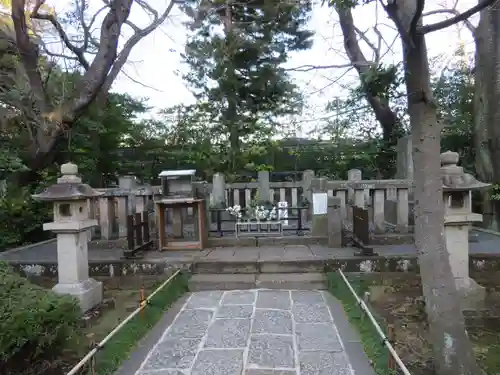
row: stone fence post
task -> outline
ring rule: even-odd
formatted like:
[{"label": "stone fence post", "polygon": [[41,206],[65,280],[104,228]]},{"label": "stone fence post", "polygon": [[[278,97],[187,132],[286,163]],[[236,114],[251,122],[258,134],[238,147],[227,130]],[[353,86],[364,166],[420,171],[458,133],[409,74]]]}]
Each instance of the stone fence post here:
[{"label": "stone fence post", "polygon": [[[349,187],[347,193],[347,200],[348,204],[347,211],[347,217],[349,222],[352,223],[353,217],[352,206],[365,207],[365,195],[363,190],[355,190]],[[361,170],[357,169],[352,169],[348,171],[348,182],[350,183],[354,182],[358,182],[362,180],[362,174]]]},{"label": "stone fence post", "polygon": [[329,196],[328,199],[327,220],[328,246],[331,248],[338,248],[342,247],[342,220],[341,201],[341,197],[335,197]]},{"label": "stone fence post", "polygon": [[119,188],[123,193],[123,195],[117,197],[118,203],[118,233],[119,237],[125,237],[127,234],[127,215],[136,213],[135,196],[135,190],[137,186],[136,177],[131,175],[126,176],[119,176]]}]

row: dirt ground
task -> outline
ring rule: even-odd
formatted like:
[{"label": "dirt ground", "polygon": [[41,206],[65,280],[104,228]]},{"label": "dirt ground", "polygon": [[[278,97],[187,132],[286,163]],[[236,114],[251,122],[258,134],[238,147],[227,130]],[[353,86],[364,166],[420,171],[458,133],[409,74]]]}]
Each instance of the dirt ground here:
[{"label": "dirt ground", "polygon": [[[370,287],[371,299],[370,306],[378,316],[384,319],[386,323],[394,326],[396,350],[413,375],[434,375],[431,350],[428,337],[428,329],[421,290],[420,280],[416,279],[409,280],[396,280],[391,282],[385,281],[384,285],[376,284]],[[481,366],[488,375],[500,375],[500,324],[493,327],[468,326],[468,332],[473,342],[476,354]],[[500,285],[489,285],[487,287],[488,296],[486,305],[495,316],[500,316]]]}]

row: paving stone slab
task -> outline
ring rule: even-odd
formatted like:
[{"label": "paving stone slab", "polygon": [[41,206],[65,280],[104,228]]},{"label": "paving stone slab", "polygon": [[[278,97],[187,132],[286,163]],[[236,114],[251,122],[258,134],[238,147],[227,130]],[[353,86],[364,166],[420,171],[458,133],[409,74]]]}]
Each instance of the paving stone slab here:
[{"label": "paving stone slab", "polygon": [[222,319],[233,318],[246,319],[251,317],[253,313],[253,309],[254,309],[252,305],[223,305],[217,310],[216,319]]},{"label": "paving stone slab", "polygon": [[288,310],[291,308],[291,303],[289,291],[260,290],[257,293],[257,297],[256,308],[266,308]]},{"label": "paving stone slab", "polygon": [[308,305],[302,304],[297,304],[292,307],[292,311],[294,319],[296,323],[311,323],[332,322],[328,308],[325,303],[321,304]]},{"label": "paving stone slab", "polygon": [[299,357],[300,367],[300,375],[353,375],[353,373],[345,353],[321,352],[310,352],[306,353],[300,353]]},{"label": "paving stone slab", "polygon": [[197,353],[201,339],[168,339],[159,343],[153,351],[145,363],[142,370],[145,371],[167,369],[186,369],[191,367]]},{"label": "paving stone slab", "polygon": [[308,305],[317,304],[323,304],[324,302],[323,296],[322,296],[321,292],[317,291],[292,291],[291,294],[292,302],[295,304],[304,304]]},{"label": "paving stone slab", "polygon": [[241,373],[243,369],[243,350],[204,350],[199,353],[190,375],[236,375]]},{"label": "paving stone slab", "polygon": [[252,333],[284,334],[293,334],[293,327],[292,316],[289,311],[279,310],[256,309],[253,322],[252,329]]},{"label": "paving stone slab", "polygon": [[178,316],[171,326],[166,335],[165,339],[172,338],[184,339],[189,338],[202,338],[206,333],[213,316],[215,312],[207,310],[183,310]]},{"label": "paving stone slab", "polygon": [[255,303],[256,295],[255,291],[229,291],[224,294],[222,301],[222,305],[252,305]]},{"label": "paving stone slab", "polygon": [[248,357],[248,365],[254,365],[258,367],[271,368],[295,368],[295,357],[293,345],[293,340],[292,336],[261,335],[251,335]]},{"label": "paving stone slab", "polygon": [[[159,342],[156,346],[151,347],[144,363],[144,357],[140,357],[140,362],[123,371],[118,375],[354,375],[354,370],[361,375],[370,375],[374,373],[360,344],[355,348],[350,346],[352,335],[345,335],[345,326],[349,325],[341,307],[331,303],[332,296],[316,291],[253,289],[244,291],[238,290],[223,292],[204,292],[194,293],[166,331],[164,325],[156,338]],[[328,306],[332,307],[333,319]]]},{"label": "paving stone slab", "polygon": [[193,293],[187,303],[186,307],[187,309],[210,308],[216,308],[219,306],[222,296],[224,292],[222,291],[204,291],[202,292]]},{"label": "paving stone slab", "polygon": [[258,369],[247,369],[244,374],[245,375],[297,375],[297,372],[294,370],[278,370]]},{"label": "paving stone slab", "polygon": [[210,348],[246,348],[250,330],[251,320],[249,319],[217,319],[209,328],[207,337],[205,343],[205,347]]},{"label": "paving stone slab", "polygon": [[339,352],[344,351],[338,335],[331,322],[327,323],[297,323],[295,328],[297,339],[297,343],[299,351],[316,351]]},{"label": "paving stone slab", "polygon": [[138,375],[185,375],[185,372],[179,371],[181,370],[171,369],[163,369],[165,370],[153,371],[141,371],[136,374]]}]

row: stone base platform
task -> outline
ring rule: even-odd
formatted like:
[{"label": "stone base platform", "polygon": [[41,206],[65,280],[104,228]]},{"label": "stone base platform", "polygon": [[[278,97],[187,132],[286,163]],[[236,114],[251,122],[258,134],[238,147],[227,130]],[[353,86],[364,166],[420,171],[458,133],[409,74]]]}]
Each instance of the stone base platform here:
[{"label": "stone base platform", "polygon": [[64,284],[58,283],[53,287],[53,291],[59,294],[66,295],[70,295],[74,297],[78,300],[81,310],[85,312],[93,308],[102,302],[103,296],[103,286],[102,282],[97,281],[91,278],[90,278],[82,282],[74,284]]}]

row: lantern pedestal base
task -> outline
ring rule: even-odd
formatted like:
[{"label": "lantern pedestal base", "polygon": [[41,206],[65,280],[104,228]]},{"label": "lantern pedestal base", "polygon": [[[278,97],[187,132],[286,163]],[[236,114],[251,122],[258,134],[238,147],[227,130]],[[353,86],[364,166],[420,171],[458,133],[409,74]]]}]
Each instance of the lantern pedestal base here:
[{"label": "lantern pedestal base", "polygon": [[70,295],[74,297],[78,300],[81,310],[85,312],[95,307],[101,303],[103,298],[103,287],[102,282],[99,282],[91,278],[90,278],[79,283],[70,284],[66,284],[58,283],[53,287],[53,291],[59,294],[66,295]]}]

